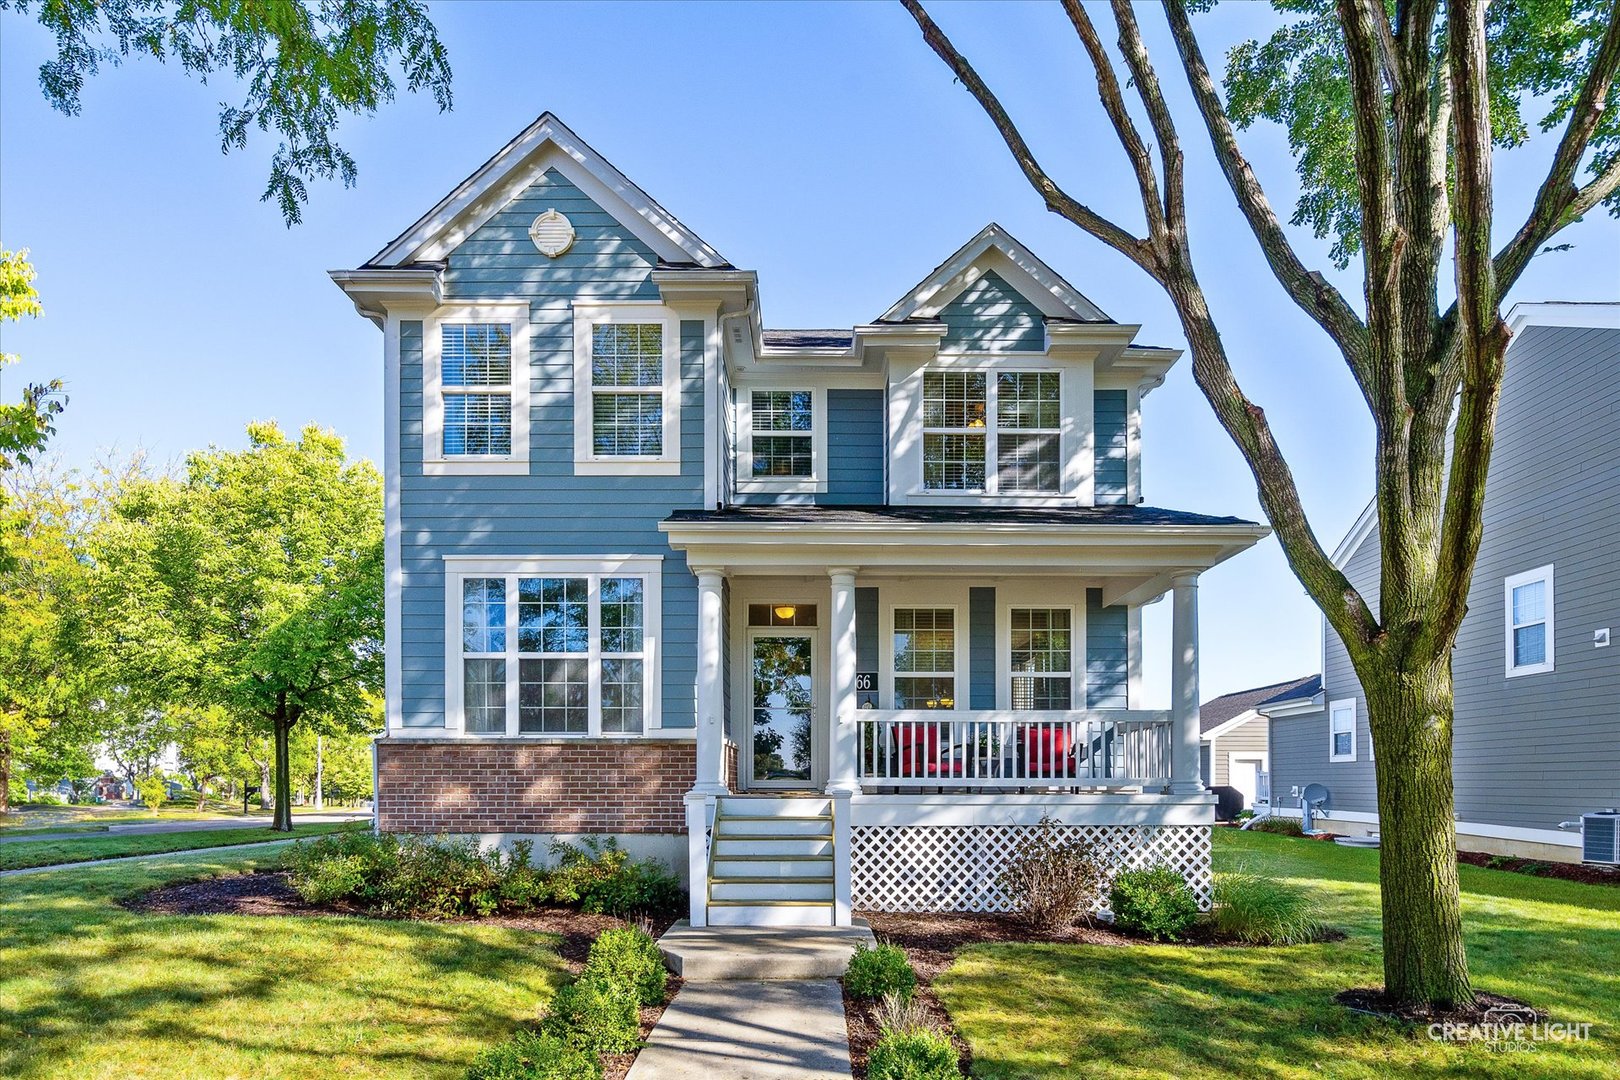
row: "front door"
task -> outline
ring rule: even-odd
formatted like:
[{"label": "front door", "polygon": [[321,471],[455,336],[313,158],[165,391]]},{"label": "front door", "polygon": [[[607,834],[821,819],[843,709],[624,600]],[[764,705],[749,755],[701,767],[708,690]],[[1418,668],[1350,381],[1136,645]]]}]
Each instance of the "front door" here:
[{"label": "front door", "polygon": [[1243,794],[1243,808],[1251,808],[1255,805],[1259,792],[1259,774],[1265,770],[1265,759],[1257,756],[1243,756],[1233,753],[1229,758],[1229,784]]},{"label": "front door", "polygon": [[748,747],[750,787],[810,787],[813,777],[815,696],[814,647],[813,630],[757,629],[750,632],[750,661],[752,704],[752,729]]}]

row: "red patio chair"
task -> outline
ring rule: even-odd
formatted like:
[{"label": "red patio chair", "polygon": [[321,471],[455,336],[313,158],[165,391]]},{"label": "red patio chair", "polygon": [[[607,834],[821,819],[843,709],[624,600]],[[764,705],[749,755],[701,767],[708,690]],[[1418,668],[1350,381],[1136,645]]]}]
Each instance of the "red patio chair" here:
[{"label": "red patio chair", "polygon": [[919,777],[962,776],[964,763],[955,757],[943,758],[940,751],[941,732],[947,725],[936,723],[903,724],[896,727],[894,732],[897,761],[896,775],[902,777]]},{"label": "red patio chair", "polygon": [[1072,778],[1075,774],[1072,762],[1073,749],[1069,725],[1061,723],[1044,723],[1021,727],[1018,736],[1026,776],[1038,778]]}]

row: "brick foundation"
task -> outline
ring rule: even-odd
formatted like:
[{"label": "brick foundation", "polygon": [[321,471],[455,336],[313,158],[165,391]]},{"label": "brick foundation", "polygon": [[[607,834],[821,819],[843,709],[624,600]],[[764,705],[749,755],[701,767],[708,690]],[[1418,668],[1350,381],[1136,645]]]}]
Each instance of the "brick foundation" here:
[{"label": "brick foundation", "polygon": [[384,738],[376,742],[378,819],[381,830],[394,832],[615,834],[684,832],[684,795],[692,786],[696,775],[695,742],[667,740],[560,740],[541,742],[504,742],[457,739]]}]

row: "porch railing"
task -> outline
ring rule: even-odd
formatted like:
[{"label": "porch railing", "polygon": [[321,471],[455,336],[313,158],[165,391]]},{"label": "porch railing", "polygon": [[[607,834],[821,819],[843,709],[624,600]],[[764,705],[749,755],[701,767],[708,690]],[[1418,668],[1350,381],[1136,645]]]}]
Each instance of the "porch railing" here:
[{"label": "porch railing", "polygon": [[909,788],[1045,788],[1054,787],[1155,788],[1167,785],[1172,774],[1173,735],[1168,711],[1120,710],[1068,711],[1008,711],[862,710],[857,715],[860,728],[859,778],[863,786]]}]

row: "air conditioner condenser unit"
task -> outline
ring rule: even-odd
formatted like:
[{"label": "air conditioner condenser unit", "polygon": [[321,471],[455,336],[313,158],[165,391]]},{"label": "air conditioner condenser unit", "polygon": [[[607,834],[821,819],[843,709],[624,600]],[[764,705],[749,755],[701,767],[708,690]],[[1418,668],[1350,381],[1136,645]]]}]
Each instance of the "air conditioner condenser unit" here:
[{"label": "air conditioner condenser unit", "polygon": [[1620,810],[1610,808],[1605,810],[1585,814],[1581,817],[1583,862],[1613,866],[1620,865]]}]

